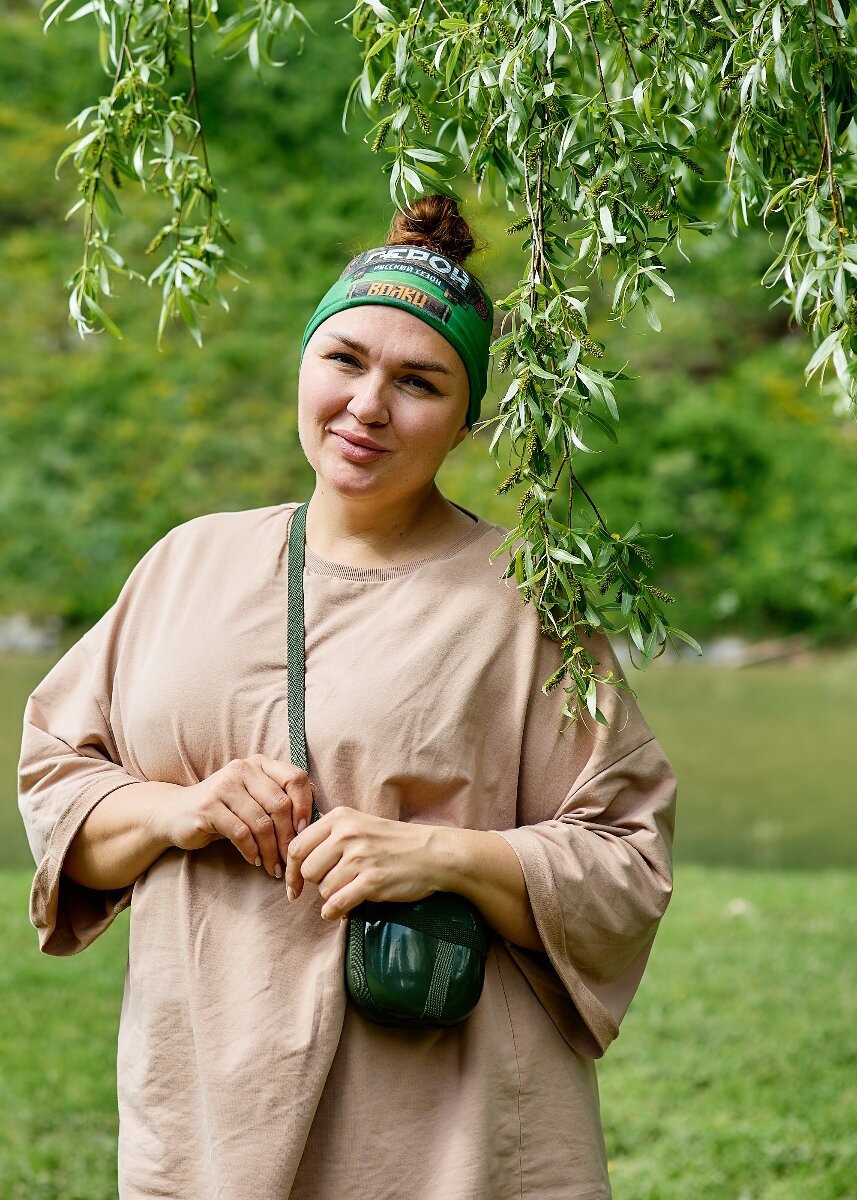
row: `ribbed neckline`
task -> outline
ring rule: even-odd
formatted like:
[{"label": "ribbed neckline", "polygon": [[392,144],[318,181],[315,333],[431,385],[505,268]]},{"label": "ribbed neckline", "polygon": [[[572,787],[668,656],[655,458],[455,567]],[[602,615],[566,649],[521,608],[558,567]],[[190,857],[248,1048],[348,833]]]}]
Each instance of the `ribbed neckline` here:
[{"label": "ribbed neckline", "polygon": [[322,558],[312,551],[309,545],[305,546],[305,570],[310,573],[358,581],[386,581],[408,575],[425,565],[452,557],[481,537],[494,526],[475,513],[452,501],[458,509],[474,519],[473,527],[460,538],[446,547],[431,554],[409,562],[382,567],[359,567],[335,562]]}]

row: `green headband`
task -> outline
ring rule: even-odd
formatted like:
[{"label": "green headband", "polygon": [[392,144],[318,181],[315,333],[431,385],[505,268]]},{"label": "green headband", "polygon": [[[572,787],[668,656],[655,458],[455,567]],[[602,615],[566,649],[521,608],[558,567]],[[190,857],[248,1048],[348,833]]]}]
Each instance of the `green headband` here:
[{"label": "green headband", "polygon": [[409,245],[388,245],[362,252],[350,262],[319,303],[304,332],[301,350],[301,362],[308,341],[318,326],[334,313],[362,304],[387,304],[413,313],[441,334],[458,352],[466,368],[469,382],[468,427],[472,427],[479,417],[482,398],[487,388],[487,373],[493,328],[493,306],[490,298],[475,278],[457,263],[424,247]]}]

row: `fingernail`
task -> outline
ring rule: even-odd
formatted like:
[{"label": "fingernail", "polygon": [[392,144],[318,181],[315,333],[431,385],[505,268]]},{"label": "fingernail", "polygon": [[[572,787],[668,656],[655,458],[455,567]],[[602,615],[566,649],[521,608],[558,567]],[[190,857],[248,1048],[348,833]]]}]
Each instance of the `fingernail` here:
[{"label": "fingernail", "polygon": [[283,874],[281,864],[277,863],[274,868],[274,872],[277,879],[281,879]]},{"label": "fingernail", "polygon": [[295,895],[294,891],[291,886],[287,885],[287,897],[289,902],[291,902],[295,899]]},{"label": "fingernail", "polygon": [[302,833],[306,827],[307,823],[305,819],[302,817],[298,824],[297,830],[298,834]]},{"label": "fingernail", "polygon": [[262,863],[262,862],[261,858],[257,856],[255,860],[255,864],[257,867],[261,867]]}]

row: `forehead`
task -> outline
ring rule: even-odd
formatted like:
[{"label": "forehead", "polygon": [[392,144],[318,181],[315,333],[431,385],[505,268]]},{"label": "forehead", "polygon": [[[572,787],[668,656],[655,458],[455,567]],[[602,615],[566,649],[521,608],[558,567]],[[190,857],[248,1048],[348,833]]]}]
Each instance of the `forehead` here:
[{"label": "forehead", "polygon": [[415,315],[391,305],[375,303],[355,306],[334,314],[321,323],[313,334],[312,341],[332,342],[337,335],[341,334],[360,342],[375,359],[390,360],[419,355],[443,363],[451,370],[465,372],[464,365],[456,349],[435,329]]}]

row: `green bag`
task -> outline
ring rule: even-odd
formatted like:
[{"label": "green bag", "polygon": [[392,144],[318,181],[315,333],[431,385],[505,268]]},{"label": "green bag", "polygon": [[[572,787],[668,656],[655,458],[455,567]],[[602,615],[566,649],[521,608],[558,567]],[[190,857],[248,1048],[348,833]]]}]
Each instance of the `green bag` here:
[{"label": "green bag", "polygon": [[[436,892],[421,900],[408,903],[364,901],[349,913],[344,982],[350,999],[366,1017],[378,1024],[413,1027],[449,1026],[467,1018],[475,1007],[483,986],[488,944],[487,926],[478,908],[464,897],[454,893]],[[290,743],[293,763],[307,771],[305,731],[305,642],[303,584],[306,502],[293,513],[288,536],[288,698]],[[321,816],[313,800],[312,822]]]}]

